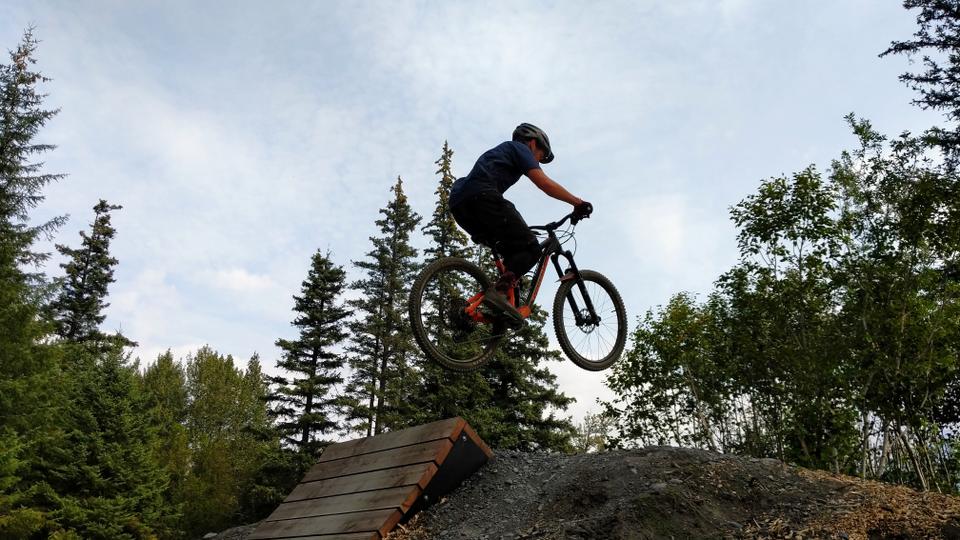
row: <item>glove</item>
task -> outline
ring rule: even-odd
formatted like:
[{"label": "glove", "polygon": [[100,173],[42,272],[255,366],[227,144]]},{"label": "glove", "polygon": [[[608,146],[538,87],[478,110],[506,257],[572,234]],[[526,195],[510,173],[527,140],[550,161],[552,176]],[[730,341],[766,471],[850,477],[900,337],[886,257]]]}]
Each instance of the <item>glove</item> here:
[{"label": "glove", "polygon": [[593,210],[593,206],[588,202],[584,201],[579,204],[575,206],[572,218],[571,219],[571,223],[576,224],[581,220],[589,217]]}]

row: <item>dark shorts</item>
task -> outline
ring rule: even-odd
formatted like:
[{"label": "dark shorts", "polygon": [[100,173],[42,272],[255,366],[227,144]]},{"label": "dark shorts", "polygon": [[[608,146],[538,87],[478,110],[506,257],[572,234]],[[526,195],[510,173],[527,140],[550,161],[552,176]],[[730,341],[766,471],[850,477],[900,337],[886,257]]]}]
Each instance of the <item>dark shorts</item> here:
[{"label": "dark shorts", "polygon": [[470,197],[451,209],[451,213],[458,224],[478,242],[494,247],[503,257],[506,269],[521,277],[535,265],[541,253],[539,242],[513,204],[497,192],[483,192]]}]

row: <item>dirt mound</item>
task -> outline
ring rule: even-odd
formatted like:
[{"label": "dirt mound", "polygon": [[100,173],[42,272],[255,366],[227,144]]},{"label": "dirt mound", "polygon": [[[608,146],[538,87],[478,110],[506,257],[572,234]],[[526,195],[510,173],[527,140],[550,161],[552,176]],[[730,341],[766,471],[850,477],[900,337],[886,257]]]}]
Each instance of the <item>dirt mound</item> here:
[{"label": "dirt mound", "polygon": [[960,538],[960,499],[936,494],[921,494],[910,489],[804,470],[775,460],[762,460],[668,447],[651,447],[640,450],[571,456],[551,454],[496,451],[497,457],[452,493],[389,536],[389,540],[511,539],[808,538],[866,539],[883,538]]}]

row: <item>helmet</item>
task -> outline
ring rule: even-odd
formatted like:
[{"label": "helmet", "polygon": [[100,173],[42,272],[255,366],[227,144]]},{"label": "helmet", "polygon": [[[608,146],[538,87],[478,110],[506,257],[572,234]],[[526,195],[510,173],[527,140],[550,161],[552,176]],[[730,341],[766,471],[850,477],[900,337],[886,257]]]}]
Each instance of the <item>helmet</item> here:
[{"label": "helmet", "polygon": [[544,163],[549,163],[554,159],[554,155],[551,149],[549,139],[544,131],[534,125],[527,123],[521,123],[514,131],[512,137],[514,141],[524,142],[531,139],[535,140],[540,148],[545,151],[545,155],[541,162]]}]

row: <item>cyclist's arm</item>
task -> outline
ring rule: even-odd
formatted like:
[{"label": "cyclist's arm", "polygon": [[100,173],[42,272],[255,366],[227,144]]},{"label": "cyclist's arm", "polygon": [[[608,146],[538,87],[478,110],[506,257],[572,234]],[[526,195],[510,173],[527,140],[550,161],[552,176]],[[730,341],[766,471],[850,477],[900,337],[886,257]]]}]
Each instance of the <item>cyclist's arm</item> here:
[{"label": "cyclist's arm", "polygon": [[576,206],[583,202],[581,199],[573,195],[562,186],[547,176],[542,169],[536,168],[526,172],[526,174],[536,186],[549,196]]}]

